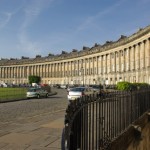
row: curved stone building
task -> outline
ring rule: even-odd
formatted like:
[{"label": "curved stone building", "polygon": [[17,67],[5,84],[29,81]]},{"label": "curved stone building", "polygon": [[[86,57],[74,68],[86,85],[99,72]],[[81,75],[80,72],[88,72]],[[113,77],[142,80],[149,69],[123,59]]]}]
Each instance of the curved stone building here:
[{"label": "curved stone building", "polygon": [[20,59],[0,59],[0,82],[11,83],[19,84],[28,83],[28,75],[34,75],[41,76],[42,83],[53,84],[105,84],[115,84],[120,81],[139,82],[145,82],[150,84],[150,25],[143,29],[139,29],[139,31],[132,35],[128,37],[122,36],[116,42],[108,41],[102,45],[95,44],[92,48],[84,47],[82,51],[73,50],[69,53],[64,51],[59,55],[50,55],[46,57],[42,57],[38,54],[35,58],[29,58],[23,57]]}]

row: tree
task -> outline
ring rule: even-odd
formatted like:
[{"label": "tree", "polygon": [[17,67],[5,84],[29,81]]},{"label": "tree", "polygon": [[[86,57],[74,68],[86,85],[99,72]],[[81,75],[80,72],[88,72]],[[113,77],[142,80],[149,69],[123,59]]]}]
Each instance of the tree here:
[{"label": "tree", "polygon": [[32,75],[31,74],[28,78],[28,80],[30,84],[34,83],[38,83],[37,84],[41,82],[41,77]]}]

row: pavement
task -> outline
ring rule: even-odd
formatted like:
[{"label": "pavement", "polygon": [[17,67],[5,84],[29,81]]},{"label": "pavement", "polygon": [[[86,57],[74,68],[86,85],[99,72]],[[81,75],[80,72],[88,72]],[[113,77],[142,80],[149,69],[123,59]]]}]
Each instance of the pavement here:
[{"label": "pavement", "polygon": [[62,110],[49,115],[48,113],[43,116],[42,116],[42,120],[40,119],[41,117],[39,116],[38,115],[27,119],[21,119],[17,121],[19,122],[13,123],[9,123],[1,124],[0,128],[4,130],[2,131],[4,132],[0,131],[0,150],[60,150],[61,148],[61,138],[62,130],[64,126],[64,110]]},{"label": "pavement", "polygon": [[[55,99],[46,99],[46,100],[39,103],[39,101],[38,100],[32,101],[23,101],[15,102],[8,104],[4,103],[0,105],[0,109],[5,109],[2,111],[0,110],[0,150],[60,150],[61,148],[61,140],[62,130],[64,126],[64,119],[66,107],[67,106],[66,99],[62,100],[62,98],[57,97],[57,102],[55,102],[56,100],[56,96]],[[33,109],[33,107],[31,110],[31,105],[34,105],[34,109],[35,108],[39,110],[43,113],[38,113],[35,115],[28,115],[27,113]],[[52,105],[50,109],[50,111],[45,111],[47,104]],[[13,113],[10,112],[14,111],[14,110],[15,107],[16,112],[15,110],[14,120],[13,118],[9,119],[11,117],[13,117]],[[5,117],[4,113],[7,113],[8,118]],[[46,107],[43,110],[42,111],[42,107]],[[18,114],[20,113],[24,114],[22,115]],[[61,105],[58,105],[58,101],[59,103]],[[10,110],[12,107],[13,108],[12,110]],[[4,108],[7,107],[6,109]]]}]

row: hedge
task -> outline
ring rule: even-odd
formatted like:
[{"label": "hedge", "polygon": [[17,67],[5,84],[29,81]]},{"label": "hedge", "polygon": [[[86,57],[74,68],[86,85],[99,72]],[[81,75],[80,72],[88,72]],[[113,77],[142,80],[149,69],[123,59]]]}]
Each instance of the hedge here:
[{"label": "hedge", "polygon": [[124,90],[122,91],[126,90],[124,91],[129,90],[135,90],[142,89],[150,87],[150,85],[146,83],[132,83],[124,81],[122,82],[118,82],[116,87],[118,91],[119,90]]}]

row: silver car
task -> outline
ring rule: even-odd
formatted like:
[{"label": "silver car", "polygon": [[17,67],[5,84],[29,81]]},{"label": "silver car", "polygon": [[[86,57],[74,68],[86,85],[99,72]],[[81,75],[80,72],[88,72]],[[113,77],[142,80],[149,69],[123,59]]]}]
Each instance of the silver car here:
[{"label": "silver car", "polygon": [[90,95],[94,93],[92,89],[88,87],[74,87],[76,88],[71,88],[68,92],[68,100],[71,101],[86,95]]},{"label": "silver car", "polygon": [[49,95],[47,91],[41,88],[29,88],[26,95],[28,99],[29,98],[37,98],[44,97],[48,97]]}]

